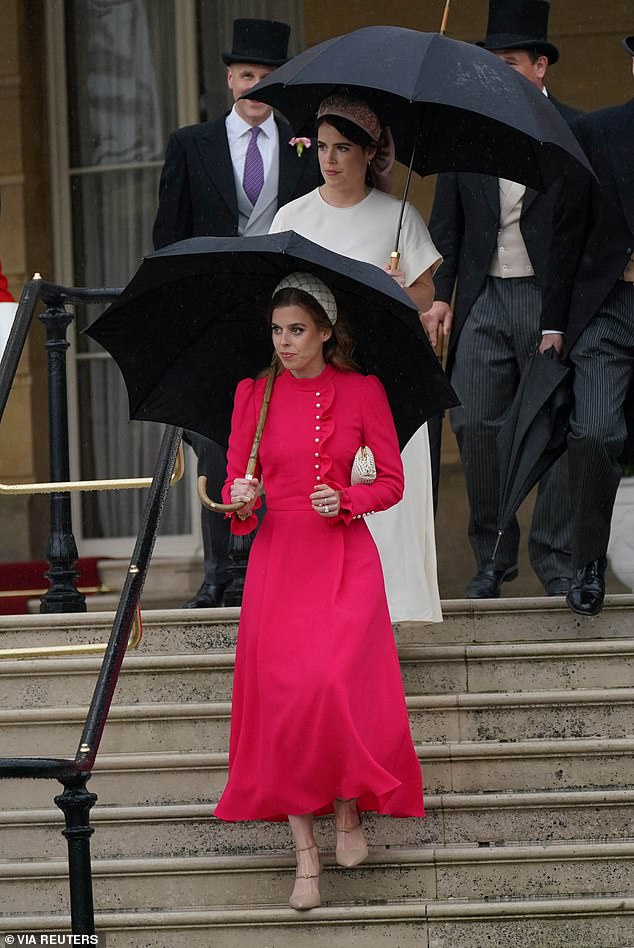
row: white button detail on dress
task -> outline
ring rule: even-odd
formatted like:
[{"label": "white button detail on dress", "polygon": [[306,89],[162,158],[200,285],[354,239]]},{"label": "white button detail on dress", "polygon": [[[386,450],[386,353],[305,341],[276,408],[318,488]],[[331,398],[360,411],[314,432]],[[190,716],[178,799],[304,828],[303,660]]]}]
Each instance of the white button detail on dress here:
[{"label": "white button detail on dress", "polygon": [[319,475],[317,475],[316,478],[317,481],[320,481],[321,479]]},{"label": "white button detail on dress", "polygon": [[320,392],[316,392],[315,395],[316,397],[320,397]]},{"label": "white button detail on dress", "polygon": [[315,440],[315,443],[319,443],[319,440],[321,439],[318,438],[313,439]]},{"label": "white button detail on dress", "polygon": [[319,408],[321,407],[321,404],[320,403],[316,403],[316,406],[314,407]]},{"label": "white button detail on dress", "polygon": [[319,458],[319,452],[315,452],[314,456],[317,458]]},{"label": "white button detail on dress", "polygon": [[315,426],[315,430],[318,431],[320,430],[320,426],[318,425],[319,426]]},{"label": "white button detail on dress", "polygon": [[320,466],[319,464],[315,464],[315,469],[319,470]]},{"label": "white button detail on dress", "polygon": [[320,420],[320,415],[317,415],[315,416],[316,420]]}]

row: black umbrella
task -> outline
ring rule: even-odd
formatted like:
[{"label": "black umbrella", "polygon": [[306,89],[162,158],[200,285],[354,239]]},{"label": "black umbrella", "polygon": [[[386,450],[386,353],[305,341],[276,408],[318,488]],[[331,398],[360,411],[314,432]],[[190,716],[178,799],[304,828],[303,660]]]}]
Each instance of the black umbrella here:
[{"label": "black umbrella", "polygon": [[551,348],[544,353],[534,352],[523,371],[518,390],[497,438],[497,444],[500,469],[500,498],[498,514],[498,541],[520,505],[533,487],[565,450],[571,407],[571,384],[570,369],[561,363],[555,349]]},{"label": "black umbrella", "polygon": [[359,94],[376,109],[380,119],[392,129],[398,159],[422,175],[453,171],[473,172],[508,178],[542,191],[566,170],[581,166],[593,173],[583,151],[562,116],[535,85],[485,49],[437,34],[389,26],[366,27],[318,44],[288,61],[244,96],[265,102],[282,111],[298,134],[311,134],[317,108],[324,97],[345,87],[350,94]]},{"label": "black umbrella", "polygon": [[284,275],[299,270],[317,274],[332,288],[340,311],[346,317],[356,344],[355,358],[365,372],[377,375],[385,385],[402,447],[426,419],[438,411],[459,403],[422,329],[415,306],[396,282],[378,267],[340,256],[290,231],[266,236],[237,238],[199,237],[176,243],[146,257],[135,276],[115,302],[85,331],[111,353],[124,376],[129,398],[131,419],[161,422],[193,430],[223,444],[227,442],[235,387],[242,378],[252,377],[268,365],[273,348],[265,317],[275,286]]}]

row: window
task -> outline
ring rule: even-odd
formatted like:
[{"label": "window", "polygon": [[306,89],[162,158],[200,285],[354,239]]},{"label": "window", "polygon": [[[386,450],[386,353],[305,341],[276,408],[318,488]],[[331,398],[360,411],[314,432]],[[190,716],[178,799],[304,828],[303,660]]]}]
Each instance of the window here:
[{"label": "window", "polygon": [[[229,4],[216,0],[49,0],[46,6],[49,33],[53,200],[57,280],[77,286],[123,286],[129,281],[145,253],[152,251],[151,231],[156,211],[158,184],[167,137],[174,128],[220,114],[230,104],[221,52],[231,48],[233,18],[250,16],[283,20],[292,24],[292,53],[301,47],[301,0],[238,0]],[[118,370],[107,354],[80,332],[100,311],[95,306],[77,311],[73,395],[75,473],[83,479],[138,476],[153,471],[162,432],[159,426],[128,422],[128,399]],[[74,526],[81,551],[121,554],[130,548],[120,542],[135,534],[145,498],[142,491],[111,491],[76,495]],[[188,484],[182,483],[170,492],[161,529],[162,538],[172,536],[181,550],[190,549],[198,518],[198,503],[193,493],[194,469],[190,460]]]}]

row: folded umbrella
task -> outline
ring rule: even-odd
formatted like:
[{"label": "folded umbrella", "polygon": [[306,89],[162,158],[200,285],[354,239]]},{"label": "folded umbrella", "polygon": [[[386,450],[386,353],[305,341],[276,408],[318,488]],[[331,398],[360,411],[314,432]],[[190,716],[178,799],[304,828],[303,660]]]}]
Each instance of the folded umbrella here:
[{"label": "folded umbrella", "polygon": [[131,419],[161,422],[193,430],[222,444],[227,443],[235,388],[240,379],[258,374],[270,361],[272,350],[271,333],[264,320],[275,288],[284,275],[298,270],[315,273],[332,288],[341,314],[345,316],[355,342],[355,358],[363,371],[379,376],[385,387],[402,447],[428,417],[459,402],[422,329],[416,308],[396,282],[378,267],[338,255],[290,231],[266,236],[234,238],[200,237],[180,242],[149,255],[121,295],[85,332],[110,352],[123,374],[129,397]]},{"label": "folded umbrella", "polygon": [[551,466],[565,451],[572,403],[571,386],[571,370],[561,363],[555,349],[551,348],[542,354],[536,349],[524,369],[516,395],[497,437],[497,444],[500,472],[500,497],[498,513],[498,539],[494,553],[494,558],[500,538],[517,510],[530,491]]}]

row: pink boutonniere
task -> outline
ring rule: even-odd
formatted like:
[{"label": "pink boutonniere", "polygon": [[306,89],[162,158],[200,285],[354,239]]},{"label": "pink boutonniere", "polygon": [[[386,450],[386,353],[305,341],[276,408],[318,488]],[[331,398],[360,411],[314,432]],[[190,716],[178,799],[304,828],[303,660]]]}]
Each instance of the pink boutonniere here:
[{"label": "pink boutonniere", "polygon": [[294,137],[289,140],[289,145],[295,147],[297,152],[298,157],[301,157],[303,150],[311,147],[312,143],[311,139],[306,137]]}]

